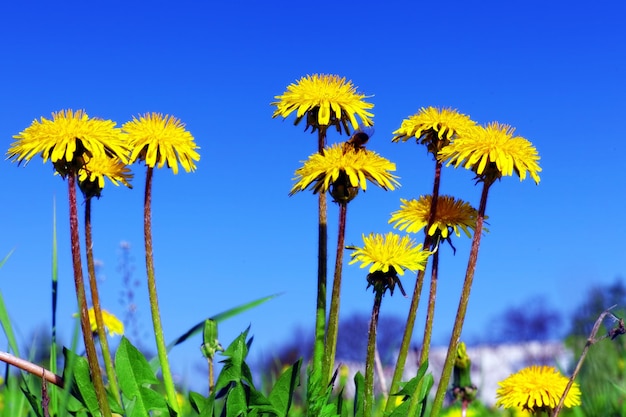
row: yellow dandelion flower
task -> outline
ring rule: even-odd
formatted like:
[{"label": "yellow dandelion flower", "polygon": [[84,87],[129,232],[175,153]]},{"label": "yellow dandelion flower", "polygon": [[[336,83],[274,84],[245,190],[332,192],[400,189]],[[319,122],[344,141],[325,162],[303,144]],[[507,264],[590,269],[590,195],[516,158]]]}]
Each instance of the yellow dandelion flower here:
[{"label": "yellow dandelion flower", "polygon": [[36,155],[40,155],[45,163],[50,159],[58,173],[64,176],[70,171],[77,172],[84,163],[84,157],[116,157],[127,163],[128,150],[121,129],[115,127],[115,121],[91,118],[82,110],[65,110],[52,114],[52,121],[42,117],[40,121],[36,120],[27,128],[19,134],[14,136],[15,141],[10,147],[7,153],[7,158],[16,160],[19,164],[23,161],[29,162]]},{"label": "yellow dandelion flower", "polygon": [[373,273],[378,271],[386,273],[392,268],[400,275],[404,275],[404,271],[407,270],[414,272],[418,270],[424,270],[430,252],[422,250],[422,244],[416,245],[415,241],[408,236],[401,237],[393,232],[390,232],[385,235],[377,234],[363,235],[364,246],[361,248],[349,247],[352,249],[350,265],[361,261],[360,268],[365,268],[369,266],[369,273]]},{"label": "yellow dandelion flower", "polygon": [[108,178],[117,187],[119,182],[128,187],[133,188],[129,181],[134,177],[129,167],[117,158],[101,157],[103,158],[87,158],[84,166],[80,169],[78,178],[79,182],[79,186],[87,198],[95,196],[100,197],[101,192],[104,187],[104,177]]},{"label": "yellow dandelion flower", "polygon": [[473,170],[480,178],[493,181],[504,176],[512,176],[514,171],[523,181],[528,173],[538,185],[540,179],[538,173],[542,171],[538,163],[540,158],[535,147],[529,141],[522,137],[514,136],[514,128],[507,125],[495,122],[483,127],[477,127],[453,140],[451,144],[443,148],[439,153],[439,160],[448,161],[447,165],[455,164],[455,168],[464,162],[464,167]]},{"label": "yellow dandelion flower", "polygon": [[[427,233],[432,236],[439,232],[442,238],[447,239],[451,228],[457,236],[460,236],[460,229],[464,231],[467,236],[471,238],[470,229],[475,230],[477,215],[477,211],[468,203],[460,199],[456,199],[451,196],[439,196],[437,201],[436,218]],[[432,200],[432,195],[421,196],[418,200],[411,200],[401,199],[402,204],[399,210],[393,213],[388,223],[395,223],[393,227],[403,231],[414,233],[418,232],[423,228],[427,226],[429,218]]]},{"label": "yellow dandelion flower", "polygon": [[132,121],[126,123],[121,127],[128,135],[128,140],[131,150],[130,163],[134,162],[138,159],[145,161],[146,165],[153,168],[156,164],[159,169],[166,164],[177,175],[179,162],[186,172],[195,171],[196,167],[194,161],[199,161],[200,157],[199,153],[195,150],[200,148],[195,144],[193,136],[185,129],[185,125],[178,119],[172,116],[155,113],[147,113],[137,118],[133,117]]},{"label": "yellow dandelion flower", "polygon": [[[124,324],[113,314],[105,310],[101,310],[104,325],[110,336],[120,335],[124,335]],[[97,322],[95,316],[95,312],[92,306],[88,311],[89,320],[92,332],[97,332]],[[78,317],[79,313],[75,313],[73,317]]]},{"label": "yellow dandelion flower", "polygon": [[[496,405],[506,408],[520,408],[532,412],[545,411],[549,412],[557,406],[568,382],[567,378],[560,374],[554,367],[544,366],[530,366],[519,371],[499,383],[500,387],[496,393],[497,400]],[[573,407],[581,404],[580,398],[581,394],[578,384],[574,382],[564,402],[565,407]]]},{"label": "yellow dandelion flower", "polygon": [[363,125],[371,127],[373,114],[368,111],[374,105],[365,101],[366,96],[357,92],[351,81],[336,75],[314,74],[305,76],[296,82],[289,85],[286,92],[279,96],[274,96],[279,101],[271,103],[277,107],[272,117],[281,116],[285,118],[295,111],[296,115],[295,126],[306,116],[307,127],[312,126],[314,131],[321,126],[335,126],[341,134],[341,126],[348,134],[350,131],[347,124],[348,120],[355,131],[359,126],[356,116],[360,118]]},{"label": "yellow dandelion flower", "polygon": [[413,137],[421,144],[427,145],[429,151],[435,154],[443,147],[447,145],[453,138],[461,133],[473,128],[476,124],[469,116],[462,114],[455,110],[448,108],[441,109],[434,107],[422,108],[418,112],[403,121],[400,128],[393,132],[392,142],[405,141]]},{"label": "yellow dandelion flower", "polygon": [[325,192],[334,187],[337,192],[333,194],[336,200],[340,199],[336,194],[348,191],[339,189],[339,184],[345,188],[363,189],[365,191],[367,187],[367,180],[384,189],[394,190],[399,184],[394,175],[389,173],[396,170],[395,164],[373,152],[364,149],[356,150],[350,147],[346,148],[340,144],[336,144],[324,149],[324,154],[316,153],[311,155],[301,168],[296,170],[295,185],[291,188],[290,196],[311,186],[314,193]]}]

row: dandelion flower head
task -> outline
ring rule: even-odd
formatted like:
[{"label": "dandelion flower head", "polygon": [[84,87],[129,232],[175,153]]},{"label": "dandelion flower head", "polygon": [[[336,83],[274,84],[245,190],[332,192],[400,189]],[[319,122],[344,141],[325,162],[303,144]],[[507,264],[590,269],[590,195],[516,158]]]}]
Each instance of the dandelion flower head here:
[{"label": "dandelion flower head", "polygon": [[[554,367],[544,366],[530,366],[519,371],[499,383],[500,387],[496,393],[497,400],[496,405],[508,408],[521,408],[531,412],[550,411],[557,406],[569,380],[558,372]],[[565,407],[573,407],[581,404],[580,398],[581,394],[578,384],[574,382],[564,402]]]},{"label": "dandelion flower head", "polygon": [[137,118],[133,117],[133,120],[126,123],[121,127],[128,135],[128,140],[131,150],[130,163],[139,159],[145,161],[147,166],[161,168],[166,164],[177,175],[179,162],[186,172],[196,171],[195,161],[199,161],[200,156],[196,149],[200,148],[195,144],[194,139],[190,132],[185,129],[185,124],[173,116],[156,113],[147,113]]},{"label": "dandelion flower head", "polygon": [[292,188],[290,195],[307,189],[310,185],[315,193],[328,191],[332,184],[339,179],[341,175],[345,175],[349,182],[348,186],[360,188],[365,191],[367,187],[367,180],[384,189],[394,190],[399,184],[396,176],[390,173],[396,170],[396,165],[372,151],[363,149],[359,150],[344,147],[340,144],[335,144],[324,149],[322,154],[318,153],[312,154],[300,169],[296,170],[295,184]]},{"label": "dandelion flower head", "polygon": [[[104,328],[109,331],[109,336],[122,335],[124,334],[124,324],[113,314],[105,310],[101,310],[103,320]],[[88,309],[88,314],[91,330],[93,332],[97,332],[98,327],[97,322],[95,316],[95,311],[93,307]],[[73,317],[77,317],[80,315],[76,312]]]},{"label": "dandelion flower head", "polygon": [[84,156],[91,158],[117,157],[126,163],[128,150],[121,129],[115,127],[115,121],[91,118],[82,110],[64,110],[52,114],[51,120],[42,117],[40,121],[34,120],[31,125],[14,137],[16,141],[12,143],[7,153],[8,159],[13,159],[20,163],[24,161],[28,162],[36,155],[41,155],[44,163],[50,160],[54,165],[58,173],[64,176],[70,171],[76,173],[84,163]]},{"label": "dandelion flower head", "polygon": [[[447,239],[451,228],[458,237],[461,229],[469,237],[471,237],[470,230],[475,230],[477,215],[477,211],[468,203],[460,199],[456,199],[451,196],[439,196],[437,202],[435,219],[432,225],[428,231],[428,235],[432,236],[436,233],[440,233],[441,237]],[[401,209],[393,213],[389,221],[390,224],[395,223],[394,228],[411,233],[419,232],[423,228],[427,226],[430,214],[432,199],[432,195],[425,195],[416,200],[411,200],[401,199]]]},{"label": "dandelion flower head", "polygon": [[426,145],[429,151],[436,155],[439,150],[445,146],[457,135],[473,128],[477,124],[470,117],[450,108],[438,108],[432,107],[422,108],[415,114],[404,120],[399,129],[393,132],[394,136],[392,142],[405,141],[414,137],[418,143]]},{"label": "dandelion flower head", "polygon": [[400,275],[404,275],[404,271],[407,270],[414,272],[418,270],[424,270],[430,252],[422,250],[422,244],[416,245],[415,241],[408,236],[401,237],[393,232],[390,232],[385,235],[377,234],[363,235],[364,246],[360,248],[356,248],[351,254],[351,258],[350,265],[361,262],[360,268],[365,268],[369,266],[369,274],[379,271],[387,274],[391,267]]},{"label": "dandelion flower head", "polygon": [[120,182],[127,187],[132,188],[130,181],[134,177],[129,167],[117,158],[101,157],[99,158],[92,158],[86,159],[85,165],[80,169],[78,178],[80,187],[87,199],[94,196],[99,197],[101,192],[105,185],[104,178],[108,178],[114,185],[118,186]]},{"label": "dandelion flower head", "polygon": [[311,126],[313,131],[322,127],[335,126],[341,134],[343,128],[348,135],[350,131],[347,123],[349,122],[355,131],[359,126],[358,117],[364,126],[371,126],[373,114],[367,111],[373,108],[373,104],[365,101],[366,95],[357,93],[356,88],[351,82],[336,75],[315,74],[305,76],[296,82],[289,85],[286,92],[279,96],[274,96],[278,101],[271,103],[277,107],[272,117],[281,116],[285,118],[295,111],[296,113],[295,125],[299,124],[303,117],[307,117],[307,127]]},{"label": "dandelion flower head", "polygon": [[439,160],[448,161],[447,165],[454,164],[455,168],[463,163],[465,168],[473,170],[481,178],[492,182],[504,176],[512,176],[514,171],[523,181],[528,173],[538,185],[540,179],[538,173],[542,171],[538,163],[540,158],[536,149],[531,142],[520,136],[514,136],[514,129],[508,125],[495,122],[483,127],[477,127],[453,140],[451,144],[443,148],[439,153]]}]

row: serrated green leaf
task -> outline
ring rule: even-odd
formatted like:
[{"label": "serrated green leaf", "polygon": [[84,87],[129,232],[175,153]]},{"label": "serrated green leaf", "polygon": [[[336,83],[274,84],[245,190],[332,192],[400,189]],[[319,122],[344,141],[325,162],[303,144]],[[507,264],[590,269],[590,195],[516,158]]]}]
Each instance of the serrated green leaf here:
[{"label": "serrated green leaf", "polygon": [[121,391],[128,398],[135,401],[132,410],[132,414],[127,412],[129,417],[143,417],[149,415],[149,410],[168,410],[166,400],[162,395],[147,387],[147,385],[156,384],[159,382],[153,372],[144,356],[129,342],[127,338],[122,337],[115,356],[115,368],[118,378]]},{"label": "serrated green leaf", "polygon": [[274,386],[269,396],[269,400],[278,411],[280,416],[287,416],[292,403],[293,395],[296,387],[300,385],[300,371],[302,363],[302,359],[300,359],[281,374]]}]

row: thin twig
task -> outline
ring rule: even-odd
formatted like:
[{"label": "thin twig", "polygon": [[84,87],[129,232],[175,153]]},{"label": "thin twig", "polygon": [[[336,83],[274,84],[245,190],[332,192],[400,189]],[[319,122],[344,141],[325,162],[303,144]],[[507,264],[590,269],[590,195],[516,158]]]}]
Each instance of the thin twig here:
[{"label": "thin twig", "polygon": [[64,382],[62,377],[53,373],[46,369],[29,361],[19,358],[6,352],[0,352],[0,361],[1,361],[30,373],[41,377],[45,380],[61,388],[64,388]]},{"label": "thin twig", "polygon": [[565,400],[581,368],[590,347],[595,343],[607,337],[608,334],[596,339],[597,333],[605,317],[610,314],[610,310],[617,306],[613,305],[600,314],[594,325],[576,366],[568,382],[557,406],[554,410],[552,417],[557,417],[564,405]]}]

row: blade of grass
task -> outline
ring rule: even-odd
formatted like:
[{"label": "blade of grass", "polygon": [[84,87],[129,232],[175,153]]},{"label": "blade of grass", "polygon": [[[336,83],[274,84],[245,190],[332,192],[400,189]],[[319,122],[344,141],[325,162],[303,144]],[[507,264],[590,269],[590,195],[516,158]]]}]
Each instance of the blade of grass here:
[{"label": "blade of grass", "polygon": [[[209,318],[209,319],[219,323],[225,320],[268,301],[273,298],[274,298],[281,294],[276,294],[261,298],[225,311]],[[195,325],[182,335],[168,345],[168,351],[175,346],[180,344],[192,336],[199,333],[203,330],[206,320],[203,320]]]}]

